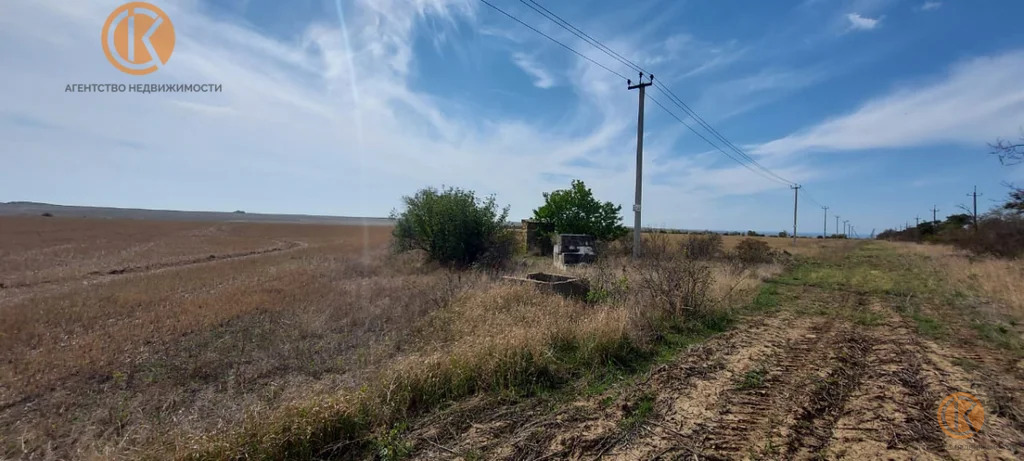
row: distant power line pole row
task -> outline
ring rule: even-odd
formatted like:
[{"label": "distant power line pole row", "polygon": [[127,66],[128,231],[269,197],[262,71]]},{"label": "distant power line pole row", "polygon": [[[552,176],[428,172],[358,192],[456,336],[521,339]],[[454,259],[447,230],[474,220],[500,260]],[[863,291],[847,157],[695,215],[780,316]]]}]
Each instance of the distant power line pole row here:
[{"label": "distant power line pole row", "polygon": [[823,221],[823,231],[822,238],[826,238],[827,236],[827,212],[829,208],[828,206],[822,206],[823,212],[824,210]]},{"label": "distant power line pole row", "polygon": [[643,83],[643,74],[641,71],[640,79],[636,85],[632,84],[631,80],[627,80],[627,86],[628,90],[639,89],[639,99],[636,156],[636,175],[635,200],[633,208],[635,217],[633,241],[633,250],[632,255],[634,259],[638,258],[640,253],[641,237],[641,212],[642,190],[643,141],[644,129],[644,114],[645,88],[652,85],[653,79],[653,75],[649,75],[650,79],[648,83]]},{"label": "distant power line pole row", "polygon": [[793,245],[796,246],[797,232],[797,219],[798,197],[798,193],[801,186],[799,185],[793,185],[789,186],[794,190],[794,204],[793,227]]}]

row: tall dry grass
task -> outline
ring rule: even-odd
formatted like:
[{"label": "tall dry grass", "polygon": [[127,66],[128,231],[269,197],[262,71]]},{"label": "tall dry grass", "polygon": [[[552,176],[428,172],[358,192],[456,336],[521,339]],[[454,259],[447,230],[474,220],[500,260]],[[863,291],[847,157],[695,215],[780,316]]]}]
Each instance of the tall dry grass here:
[{"label": "tall dry grass", "polygon": [[[623,366],[635,366],[656,355],[667,328],[709,328],[701,322],[722,322],[739,302],[748,302],[763,279],[779,273],[782,265],[775,264],[740,268],[730,261],[686,261],[684,247],[669,244],[656,254],[669,256],[635,262],[621,256],[602,258],[598,264],[572,268],[567,271],[591,280],[591,294],[604,293],[585,302],[477,274],[466,274],[451,291],[450,304],[432,313],[415,335],[406,354],[388,364],[375,383],[359,394],[345,393],[293,406],[270,418],[252,422],[249,428],[180,443],[179,450],[197,446],[206,448],[190,454],[196,459],[322,457],[343,456],[373,444],[372,432],[385,430],[443,403],[481,392],[525,394],[561,385],[588,374]],[[690,285],[673,283],[676,265],[687,264],[684,278],[701,272],[710,283],[700,287],[705,304],[694,305]],[[653,272],[667,283],[652,286],[644,282]]]},{"label": "tall dry grass", "polygon": [[[386,252],[390,230],[341,226],[149,223],[73,220],[63,229],[57,220],[44,220],[35,234],[31,222],[0,229],[0,273],[6,280],[35,281],[47,279],[51,284],[0,290],[0,458],[13,458],[262,457],[327,457],[371,445],[374,432],[451,400],[479,392],[527,393],[564,384],[587,374],[643,362],[657,352],[660,328],[675,328],[700,315],[715,316],[745,302],[763,279],[780,270],[779,266],[740,267],[720,258],[700,262],[689,269],[708,276],[701,307],[682,303],[671,319],[652,308],[654,297],[640,289],[643,271],[669,271],[659,264],[638,265],[621,256],[576,271],[610,288],[608,295],[587,303],[511,284],[485,272],[453,272],[427,265],[415,256],[389,257]],[[255,256],[191,264],[190,258],[207,253],[218,255],[271,245],[276,241],[300,242],[305,246]],[[127,266],[142,268],[136,273],[92,278],[89,272]],[[48,256],[76,247],[64,260]],[[673,283],[660,295],[677,297]]]},{"label": "tall dry grass", "polygon": [[980,257],[948,245],[894,242],[889,244],[907,251],[926,256],[936,271],[943,274],[960,292],[980,294],[1000,304],[1002,310],[1020,321],[1024,321],[1024,259],[1005,259],[990,257]]}]

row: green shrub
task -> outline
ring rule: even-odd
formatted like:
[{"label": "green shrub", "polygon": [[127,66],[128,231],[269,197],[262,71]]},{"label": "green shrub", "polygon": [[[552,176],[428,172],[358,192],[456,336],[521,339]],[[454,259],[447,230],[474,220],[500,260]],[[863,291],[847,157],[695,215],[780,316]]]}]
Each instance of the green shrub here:
[{"label": "green shrub", "polygon": [[417,249],[425,251],[431,260],[457,267],[465,267],[481,262],[493,266],[511,257],[516,245],[512,232],[505,227],[509,208],[499,209],[494,196],[482,200],[477,198],[474,192],[450,187],[440,191],[433,188],[422,189],[413,196],[404,196],[405,210],[400,213],[392,211],[392,217],[395,221],[393,248],[399,252]]}]

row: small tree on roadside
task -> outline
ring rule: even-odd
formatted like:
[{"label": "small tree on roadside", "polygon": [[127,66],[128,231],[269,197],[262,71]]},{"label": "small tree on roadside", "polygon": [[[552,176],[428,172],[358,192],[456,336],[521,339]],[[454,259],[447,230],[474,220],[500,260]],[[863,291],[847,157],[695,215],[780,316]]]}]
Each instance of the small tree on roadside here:
[{"label": "small tree on roadside", "polygon": [[592,192],[581,180],[573,180],[569,189],[559,190],[544,194],[544,205],[534,210],[534,219],[550,225],[554,233],[588,234],[605,241],[616,240],[628,232],[622,224],[621,207],[609,202],[601,202],[594,197]]},{"label": "small tree on roadside", "polygon": [[509,208],[499,208],[493,196],[482,199],[477,198],[474,192],[450,187],[440,190],[428,187],[420,190],[415,195],[403,197],[406,209],[401,212],[393,211],[391,217],[396,220],[393,232],[393,248],[399,252],[418,249],[426,252],[431,260],[457,267],[467,267],[483,259],[493,266],[491,254],[512,255],[507,246],[515,243],[506,224]]}]

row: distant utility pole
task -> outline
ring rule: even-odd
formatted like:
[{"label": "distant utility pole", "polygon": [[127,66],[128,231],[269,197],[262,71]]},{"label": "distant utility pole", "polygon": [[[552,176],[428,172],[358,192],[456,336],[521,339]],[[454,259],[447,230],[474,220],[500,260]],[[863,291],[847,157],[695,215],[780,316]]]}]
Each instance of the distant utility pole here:
[{"label": "distant utility pole", "polygon": [[848,236],[848,226],[849,220],[844,220],[843,223],[844,223],[843,234],[844,236]]},{"label": "distant utility pole", "polygon": [[796,246],[797,232],[797,218],[798,196],[798,191],[802,186],[798,185],[794,185],[790,187],[794,190],[794,205],[793,228],[793,245]]},{"label": "distant utility pole", "polygon": [[641,239],[641,217],[643,146],[645,88],[652,85],[654,75],[649,75],[649,82],[645,83],[642,80],[644,73],[640,72],[640,80],[636,85],[632,84],[631,80],[627,80],[627,86],[628,90],[639,89],[639,98],[637,140],[636,159],[636,176],[635,199],[633,208],[635,217],[634,225],[633,246],[632,255],[633,259],[638,259],[640,253]]},{"label": "distant utility pole", "polygon": [[916,222],[915,227],[919,227],[920,223],[920,219],[919,216],[915,216],[915,220]]},{"label": "distant utility pole", "polygon": [[839,227],[839,223],[841,216],[839,215],[835,215],[836,222],[835,231],[838,237],[839,234],[840,236]]},{"label": "distant utility pole", "polygon": [[823,220],[823,232],[822,237],[823,239],[827,237],[827,212],[829,208],[829,207],[825,206],[821,206],[824,211]]},{"label": "distant utility pole", "polygon": [[978,194],[976,186],[974,186],[973,193],[966,194],[973,197],[973,221],[974,231],[977,232],[978,230],[978,226],[977,203],[977,197],[984,194]]},{"label": "distant utility pole", "polygon": [[937,206],[933,205],[933,209],[931,210],[933,213],[933,224],[937,225],[938,224],[937,217],[937,210],[938,212]]}]

